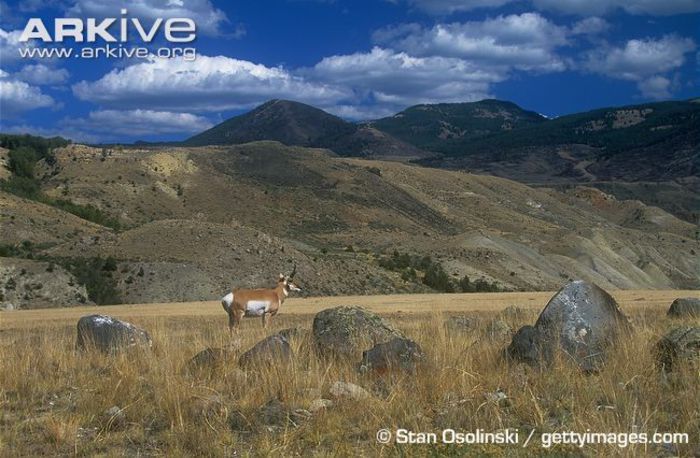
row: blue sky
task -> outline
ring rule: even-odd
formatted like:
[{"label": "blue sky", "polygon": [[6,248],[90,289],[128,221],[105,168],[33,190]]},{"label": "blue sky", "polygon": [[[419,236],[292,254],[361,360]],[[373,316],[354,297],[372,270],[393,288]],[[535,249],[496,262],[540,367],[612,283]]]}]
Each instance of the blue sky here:
[{"label": "blue sky", "polygon": [[[417,103],[459,102],[493,98],[505,99],[551,117],[601,107],[699,96],[700,0],[352,0],[211,1],[207,0],[102,0],[16,1],[0,0],[0,131],[64,136],[84,142],[126,142],[182,139],[273,98],[292,99],[311,104],[353,121],[387,116]],[[18,56],[19,37],[29,18],[41,18],[52,32],[54,17],[96,18],[119,17],[121,7],[148,27],[158,18],[187,17],[195,21],[197,30],[195,61],[175,58],[28,59]],[[161,32],[150,45],[134,38],[122,46],[147,46],[150,52],[160,47],[183,46],[166,42]],[[78,50],[85,45],[69,39],[60,45]],[[32,39],[30,47],[56,47]]]}]

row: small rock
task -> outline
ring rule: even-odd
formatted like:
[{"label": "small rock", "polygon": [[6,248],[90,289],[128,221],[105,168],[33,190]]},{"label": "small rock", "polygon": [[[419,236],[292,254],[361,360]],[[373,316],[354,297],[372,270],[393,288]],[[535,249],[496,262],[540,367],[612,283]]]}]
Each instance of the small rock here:
[{"label": "small rock", "polygon": [[418,365],[424,358],[424,354],[420,346],[415,342],[409,339],[397,337],[387,342],[378,344],[371,349],[364,352],[360,366],[360,371],[363,372],[371,371],[382,374],[392,370],[398,370],[410,373],[415,373]]},{"label": "small rock", "polygon": [[292,361],[293,356],[293,352],[287,339],[277,334],[268,337],[259,342],[240,357],[239,364],[242,367],[247,368],[255,366],[265,366],[276,363]]},{"label": "small rock", "polygon": [[700,318],[700,298],[692,298],[679,298],[673,301],[668,311],[667,315],[670,317],[674,317],[678,318],[683,317]]},{"label": "small rock", "polygon": [[337,381],[330,387],[330,393],[336,400],[349,399],[357,401],[370,399],[372,396],[367,390],[357,385],[347,382]]},{"label": "small rock", "polygon": [[331,400],[319,398],[312,401],[309,407],[309,411],[313,414],[315,414],[320,411],[324,411],[333,407],[334,403]]},{"label": "small rock", "polygon": [[700,327],[680,327],[672,330],[668,333],[656,344],[655,349],[657,363],[660,368],[666,372],[670,372],[677,369],[678,365],[687,364],[687,365],[700,363]]}]

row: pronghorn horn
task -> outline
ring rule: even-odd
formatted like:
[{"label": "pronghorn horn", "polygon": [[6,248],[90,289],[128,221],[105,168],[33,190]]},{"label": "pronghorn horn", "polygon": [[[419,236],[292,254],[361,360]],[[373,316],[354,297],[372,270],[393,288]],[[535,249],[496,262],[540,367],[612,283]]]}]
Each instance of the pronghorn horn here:
[{"label": "pronghorn horn", "polygon": [[296,274],[297,266],[296,262],[294,262],[294,265],[292,273],[289,276],[289,278],[290,280],[294,278],[295,274]]}]

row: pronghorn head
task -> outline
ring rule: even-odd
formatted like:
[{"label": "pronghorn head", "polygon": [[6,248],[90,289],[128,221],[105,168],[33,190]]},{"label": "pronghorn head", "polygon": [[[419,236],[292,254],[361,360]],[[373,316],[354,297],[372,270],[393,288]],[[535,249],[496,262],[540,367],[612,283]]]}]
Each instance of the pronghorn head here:
[{"label": "pronghorn head", "polygon": [[278,284],[282,284],[285,290],[288,290],[296,292],[301,291],[301,288],[294,283],[293,279],[296,272],[296,265],[295,263],[292,273],[288,276],[283,275],[285,274],[280,273],[279,275]]}]

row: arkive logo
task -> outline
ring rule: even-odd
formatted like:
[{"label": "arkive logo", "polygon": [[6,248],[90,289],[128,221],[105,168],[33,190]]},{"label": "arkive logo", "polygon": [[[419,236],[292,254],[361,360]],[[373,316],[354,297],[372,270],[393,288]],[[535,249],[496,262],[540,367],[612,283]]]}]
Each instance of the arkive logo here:
[{"label": "arkive logo", "polygon": [[[54,18],[53,36],[41,18],[33,18],[29,19],[19,39],[20,42],[26,42],[30,40],[40,40],[45,43],[62,42],[67,38],[71,38],[76,42],[94,43],[99,39],[108,43],[125,43],[132,39],[138,38],[145,43],[151,43],[162,29],[165,40],[172,43],[188,43],[194,41],[196,37],[196,24],[191,18],[156,18],[150,26],[143,24],[139,18],[127,18],[128,11],[121,8],[121,18],[104,18],[99,22],[94,18]],[[114,25],[118,24],[118,32],[113,32]]]}]

